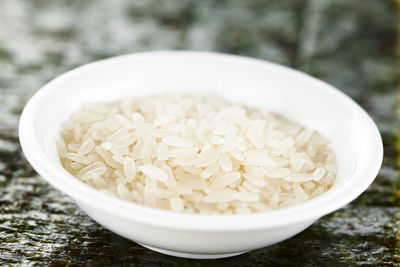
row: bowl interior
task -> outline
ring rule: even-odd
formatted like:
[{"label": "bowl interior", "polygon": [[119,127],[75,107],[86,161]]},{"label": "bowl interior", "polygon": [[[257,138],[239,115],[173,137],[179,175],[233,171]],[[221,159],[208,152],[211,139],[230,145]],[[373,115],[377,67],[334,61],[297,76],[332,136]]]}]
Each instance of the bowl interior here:
[{"label": "bowl interior", "polygon": [[[90,64],[67,73],[56,79],[44,87],[33,100],[27,115],[33,128],[31,135],[45,159],[41,159],[53,165],[66,174],[60,165],[55,145],[55,139],[59,132],[61,124],[68,119],[70,114],[86,102],[109,101],[128,96],[136,96],[171,93],[178,94],[214,94],[233,102],[270,110],[278,113],[289,119],[319,132],[330,140],[337,155],[339,171],[335,185],[326,194],[331,194],[345,185],[352,179],[362,179],[362,175],[371,169],[371,164],[380,165],[382,155],[381,140],[374,124],[365,112],[346,96],[327,84],[296,71],[271,63],[247,58],[209,53],[181,52],[160,52],[123,56]],[[371,178],[365,178],[363,191],[373,180],[376,174]],[[76,179],[68,174],[55,179]]]}]

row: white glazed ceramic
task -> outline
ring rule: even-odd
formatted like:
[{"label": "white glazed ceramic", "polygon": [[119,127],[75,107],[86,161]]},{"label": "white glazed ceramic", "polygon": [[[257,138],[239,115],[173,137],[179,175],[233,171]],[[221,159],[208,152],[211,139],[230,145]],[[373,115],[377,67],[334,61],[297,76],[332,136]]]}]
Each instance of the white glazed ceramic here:
[{"label": "white glazed ceramic", "polygon": [[[372,183],[381,166],[383,150],[380,134],[371,118],[351,99],[330,85],[297,71],[265,61],[236,56],[201,52],[150,52],[117,57],[92,63],[68,72],[53,80],[36,93],[25,107],[21,118],[19,131],[21,144],[26,157],[38,173],[53,186],[71,197],[83,211],[100,224],[114,232],[153,250],[170,255],[191,258],[215,258],[228,257],[273,244],[291,237],[307,228],[319,218],[342,207],[357,197]],[[338,177],[332,189],[322,195],[303,204],[275,211],[243,215],[194,215],[175,213],[151,208],[127,202],[99,192],[70,175],[60,164],[56,151],[55,138],[59,131],[61,123],[68,119],[69,115],[84,103],[92,101],[107,101],[123,97],[155,94],[172,93],[199,94],[212,93],[231,101],[275,111],[294,121],[318,131],[330,139],[337,154],[339,170]]]}]

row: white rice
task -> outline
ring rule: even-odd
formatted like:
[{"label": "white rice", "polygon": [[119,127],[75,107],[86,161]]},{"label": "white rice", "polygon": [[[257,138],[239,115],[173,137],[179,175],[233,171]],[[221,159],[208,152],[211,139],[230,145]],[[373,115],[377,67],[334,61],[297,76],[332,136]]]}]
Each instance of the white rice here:
[{"label": "white rice", "polygon": [[65,169],[83,182],[104,192],[126,200],[153,207],[179,212],[209,214],[232,214],[267,211],[301,203],[326,192],[332,185],[336,177],[337,168],[335,156],[327,140],[311,129],[306,129],[275,114],[258,109],[228,103],[214,96],[199,97],[191,96],[154,96],[139,98],[130,98],[110,103],[89,103],[71,116],[70,120],[64,123],[57,146],[61,162]]}]

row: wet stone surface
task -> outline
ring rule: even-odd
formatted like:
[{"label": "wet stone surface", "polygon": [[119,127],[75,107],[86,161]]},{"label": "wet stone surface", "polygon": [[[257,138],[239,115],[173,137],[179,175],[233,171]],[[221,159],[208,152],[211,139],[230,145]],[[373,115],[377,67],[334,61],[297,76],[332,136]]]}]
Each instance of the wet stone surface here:
[{"label": "wet stone surface", "polygon": [[[197,1],[151,1],[105,0],[97,1],[1,0],[0,6],[0,265],[14,264],[23,265],[78,265],[199,266],[296,266],[346,266],[353,265],[392,266],[400,264],[398,239],[399,219],[399,196],[397,158],[397,145],[398,119],[396,114],[397,88],[396,36],[398,20],[394,1],[354,0],[219,1],[215,0]],[[36,174],[24,158],[18,142],[17,127],[19,117],[25,103],[42,85],[56,76],[76,66],[95,60],[115,55],[156,49],[210,50],[251,56],[283,64],[309,73],[338,87],[354,99],[369,112],[378,125],[384,139],[385,153],[383,167],[373,185],[355,201],[334,213],[324,217],[302,233],[281,243],[232,258],[217,260],[192,260],[170,257],[150,251],[103,228],[79,210],[72,200],[50,186]]]}]

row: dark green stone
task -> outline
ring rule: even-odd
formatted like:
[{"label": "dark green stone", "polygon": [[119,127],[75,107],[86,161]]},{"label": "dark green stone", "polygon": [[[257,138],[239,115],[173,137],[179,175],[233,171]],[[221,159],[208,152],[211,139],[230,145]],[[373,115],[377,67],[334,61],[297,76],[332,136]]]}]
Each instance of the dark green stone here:
[{"label": "dark green stone", "polygon": [[[399,217],[400,192],[397,159],[399,121],[396,113],[398,82],[396,48],[398,18],[394,1],[384,0],[325,0],[241,1],[237,0],[175,1],[152,0],[148,1],[96,1],[2,0],[0,4],[0,244],[0,265],[78,265],[101,266],[105,265],[176,266],[346,266],[358,265],[389,266],[400,265],[398,236],[400,224]],[[175,258],[152,252],[101,227],[78,209],[71,199],[52,188],[36,174],[24,158],[18,143],[17,128],[19,115],[25,103],[45,82],[74,67],[95,60],[115,55],[155,49],[211,50],[245,55],[277,62],[309,73],[336,86],[348,94],[369,112],[379,127],[384,141],[385,151],[383,166],[376,180],[368,190],[348,206],[322,218],[304,232],[281,243],[232,258],[216,260],[192,260]]]}]

